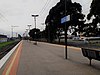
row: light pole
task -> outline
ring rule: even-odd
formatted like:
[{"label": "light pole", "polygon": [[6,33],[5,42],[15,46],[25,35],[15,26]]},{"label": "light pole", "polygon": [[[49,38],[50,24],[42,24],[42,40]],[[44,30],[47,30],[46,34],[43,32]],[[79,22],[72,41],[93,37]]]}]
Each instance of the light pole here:
[{"label": "light pole", "polygon": [[35,29],[36,27],[36,17],[40,16],[38,15],[32,15],[32,17],[34,17]]},{"label": "light pole", "polygon": [[[34,17],[35,28],[36,30],[36,17],[40,16],[38,15],[32,15],[32,17]],[[36,40],[34,44],[37,45],[37,41]],[[37,35],[36,34],[38,33],[35,32],[35,38]]]},{"label": "light pole", "polygon": [[[32,25],[27,25],[29,28],[28,30],[29,30],[30,33],[30,28]],[[28,32],[28,31],[27,31],[27,32]]]},{"label": "light pole", "polygon": [[28,37],[28,34],[27,36],[28,32],[28,29],[26,29],[26,37]]},{"label": "light pole", "polygon": [[29,27],[29,31],[30,31],[30,27],[33,25],[26,25]]}]

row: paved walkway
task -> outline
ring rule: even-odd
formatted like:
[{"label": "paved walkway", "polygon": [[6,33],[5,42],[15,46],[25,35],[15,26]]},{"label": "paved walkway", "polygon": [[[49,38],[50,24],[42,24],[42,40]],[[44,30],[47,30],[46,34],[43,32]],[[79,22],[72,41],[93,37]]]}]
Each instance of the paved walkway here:
[{"label": "paved walkway", "polygon": [[98,61],[93,60],[92,62],[92,66],[89,66],[89,60],[87,58],[83,57],[80,49],[78,48],[68,47],[68,60],[64,59],[64,46],[55,45],[46,43],[40,43],[39,41],[38,45],[34,45],[33,42],[29,43],[31,42],[23,41],[23,44],[21,54],[19,61],[19,64],[17,68],[18,68],[17,70],[17,74],[14,75],[100,75],[100,62]]}]

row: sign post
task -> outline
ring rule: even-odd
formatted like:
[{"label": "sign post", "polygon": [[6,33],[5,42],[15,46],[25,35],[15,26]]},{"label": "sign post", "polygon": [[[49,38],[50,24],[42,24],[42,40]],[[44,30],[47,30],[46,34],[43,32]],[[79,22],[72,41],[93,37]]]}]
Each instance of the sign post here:
[{"label": "sign post", "polygon": [[67,28],[66,24],[67,26],[66,22],[70,21],[70,15],[69,15],[67,16],[66,16],[62,18],[61,19],[61,24],[65,23],[65,53],[64,58],[67,59]]}]

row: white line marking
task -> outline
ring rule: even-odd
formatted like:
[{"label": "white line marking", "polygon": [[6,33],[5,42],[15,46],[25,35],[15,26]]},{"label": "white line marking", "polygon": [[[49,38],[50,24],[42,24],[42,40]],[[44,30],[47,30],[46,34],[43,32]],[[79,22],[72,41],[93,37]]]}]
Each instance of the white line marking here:
[{"label": "white line marking", "polygon": [[0,61],[0,70],[2,67],[6,62],[9,58],[19,45],[21,43],[19,42],[14,48],[3,57]]},{"label": "white line marking", "polygon": [[[61,45],[48,43],[40,42],[43,44],[51,45],[52,46],[63,47],[64,49],[65,45]],[[76,50],[80,50],[81,48],[71,46],[67,46],[67,48],[75,49]]]}]

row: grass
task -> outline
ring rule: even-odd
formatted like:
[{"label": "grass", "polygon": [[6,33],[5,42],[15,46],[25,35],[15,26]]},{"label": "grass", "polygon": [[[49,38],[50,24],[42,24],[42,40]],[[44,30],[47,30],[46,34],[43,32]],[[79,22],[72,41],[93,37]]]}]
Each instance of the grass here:
[{"label": "grass", "polygon": [[92,44],[98,46],[100,47],[100,43],[94,43],[96,44]]},{"label": "grass", "polygon": [[14,43],[16,41],[8,41],[10,42],[6,42],[0,43],[0,48],[1,48],[10,44]]}]

